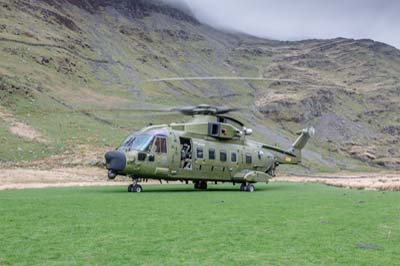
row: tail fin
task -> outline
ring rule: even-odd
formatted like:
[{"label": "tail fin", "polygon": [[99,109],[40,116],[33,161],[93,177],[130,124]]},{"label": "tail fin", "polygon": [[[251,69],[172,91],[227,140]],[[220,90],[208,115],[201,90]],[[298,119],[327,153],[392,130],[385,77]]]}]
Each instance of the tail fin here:
[{"label": "tail fin", "polygon": [[294,143],[293,143],[288,151],[296,155],[297,158],[300,163],[301,159],[301,151],[305,146],[310,138],[314,136],[315,134],[315,130],[313,127],[309,127],[309,128],[304,129],[297,133],[299,136]]},{"label": "tail fin", "polygon": [[315,130],[312,126],[311,128],[304,129],[297,134],[300,135],[287,151],[276,147],[263,144],[263,148],[270,150],[275,156],[277,164],[297,164],[301,163],[302,157],[301,151],[305,146],[310,138],[315,135]]}]

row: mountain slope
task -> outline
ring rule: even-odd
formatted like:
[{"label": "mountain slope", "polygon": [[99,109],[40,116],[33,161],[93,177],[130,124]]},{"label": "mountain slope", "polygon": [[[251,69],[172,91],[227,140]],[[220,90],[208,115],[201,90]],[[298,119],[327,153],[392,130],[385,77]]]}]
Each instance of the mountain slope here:
[{"label": "mountain slope", "polygon": [[[126,133],[151,123],[188,119],[173,113],[150,112],[145,110],[169,106],[205,103],[245,107],[249,110],[238,115],[255,129],[257,138],[271,144],[289,145],[297,130],[308,125],[315,125],[318,134],[305,153],[305,170],[369,169],[373,167],[400,167],[399,141],[400,125],[399,111],[400,93],[400,51],[387,45],[369,40],[336,39],[332,40],[313,40],[298,42],[283,42],[261,39],[241,34],[226,33],[201,24],[188,13],[153,1],[121,1],[89,0],[84,1],[66,0],[7,1],[0,0],[0,84],[1,114],[30,127],[48,141],[45,143],[14,134],[10,129],[13,123],[5,119],[0,128],[0,135],[6,144],[0,151],[2,161],[33,160],[56,154],[76,154],[82,147],[104,150],[119,143]],[[150,82],[158,77],[235,76],[264,77],[278,80],[241,81],[184,81]]]}]

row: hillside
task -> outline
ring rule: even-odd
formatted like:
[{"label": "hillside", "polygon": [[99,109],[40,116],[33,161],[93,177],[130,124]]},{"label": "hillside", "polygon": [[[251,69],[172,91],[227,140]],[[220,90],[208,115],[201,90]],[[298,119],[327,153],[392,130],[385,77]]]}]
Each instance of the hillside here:
[{"label": "hillside", "polygon": [[[287,147],[294,138],[297,130],[313,124],[317,131],[316,137],[306,151],[303,171],[370,170],[377,168],[400,169],[400,51],[390,46],[370,40],[335,39],[331,40],[311,40],[296,42],[280,42],[220,31],[200,23],[188,13],[155,1],[135,0],[112,1],[102,0],[0,0],[0,134],[0,160],[5,164],[14,164],[23,161],[58,161],[77,165],[90,158],[101,157],[104,151],[119,144],[127,133],[148,124],[188,119],[177,114],[149,111],[177,105],[207,104],[245,107],[245,111],[237,115],[256,130],[255,137],[268,143]],[[231,76],[264,77],[278,80],[240,81],[182,81],[152,82],[153,79],[172,77],[190,77],[194,76]]]}]

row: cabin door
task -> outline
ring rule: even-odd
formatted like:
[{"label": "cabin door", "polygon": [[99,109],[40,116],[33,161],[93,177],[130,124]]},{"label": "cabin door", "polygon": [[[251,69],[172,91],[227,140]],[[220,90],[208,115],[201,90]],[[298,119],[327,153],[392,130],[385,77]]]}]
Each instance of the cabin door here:
[{"label": "cabin door", "polygon": [[193,169],[193,144],[191,139],[187,138],[180,138],[180,169],[188,171],[192,171]]},{"label": "cabin door", "polygon": [[149,161],[153,161],[154,165],[156,166],[155,170],[155,174],[159,175],[161,177],[168,175],[170,170],[169,167],[168,155],[167,144],[167,138],[163,136],[157,136],[154,141],[154,144],[152,148],[151,154],[149,158]]}]

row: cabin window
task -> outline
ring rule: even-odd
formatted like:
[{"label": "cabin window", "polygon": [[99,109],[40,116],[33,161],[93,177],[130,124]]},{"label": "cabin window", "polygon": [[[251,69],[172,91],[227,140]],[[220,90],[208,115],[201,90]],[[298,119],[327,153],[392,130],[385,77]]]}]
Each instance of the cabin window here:
[{"label": "cabin window", "polygon": [[236,152],[232,152],[231,155],[231,162],[236,162],[237,160],[237,156]]},{"label": "cabin window", "polygon": [[252,155],[249,153],[247,153],[245,157],[246,158],[246,162],[247,164],[251,164],[252,162]]},{"label": "cabin window", "polygon": [[219,131],[219,125],[217,124],[213,124],[212,127],[212,135],[218,135]]},{"label": "cabin window", "polygon": [[203,151],[203,147],[197,147],[197,156],[195,156],[199,159],[203,159],[204,155]]},{"label": "cabin window", "polygon": [[227,161],[227,153],[224,151],[220,151],[220,160],[224,162]]},{"label": "cabin window", "polygon": [[209,123],[208,126],[208,135],[211,136],[215,137],[219,137],[220,133],[220,124],[218,123]]},{"label": "cabin window", "polygon": [[167,151],[166,138],[164,137],[157,137],[154,143],[155,147],[155,153],[167,153]]},{"label": "cabin window", "polygon": [[215,160],[215,149],[210,148],[209,151],[209,160]]}]

